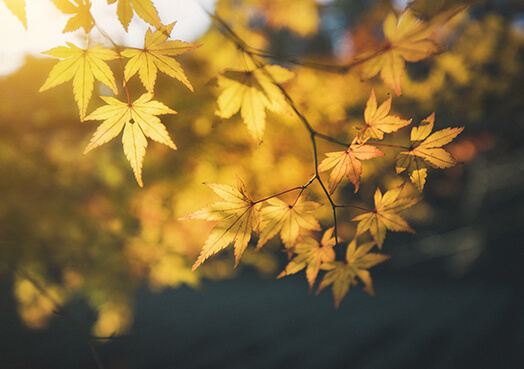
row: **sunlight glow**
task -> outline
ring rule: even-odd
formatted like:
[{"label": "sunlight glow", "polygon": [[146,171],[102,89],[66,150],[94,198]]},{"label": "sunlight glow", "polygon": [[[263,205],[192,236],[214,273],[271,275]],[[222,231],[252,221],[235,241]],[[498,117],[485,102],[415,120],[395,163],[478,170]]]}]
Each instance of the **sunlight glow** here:
[{"label": "sunlight glow", "polygon": [[[26,54],[39,55],[50,48],[65,44],[66,41],[73,42],[80,46],[84,45],[85,36],[82,30],[66,34],[61,33],[69,17],[63,14],[54,6],[50,0],[31,0],[26,3],[28,26],[27,32],[19,20],[8,10],[4,3],[0,0],[0,32],[3,36],[0,40],[0,76],[9,74],[17,70],[23,62]],[[177,21],[173,34],[174,38],[186,41],[193,41],[199,36],[206,31],[210,24],[210,20],[204,9],[212,11],[216,0],[186,0],[182,1],[164,0],[155,0],[154,3],[164,24]],[[142,47],[145,29],[149,26],[135,15],[130,25],[128,34],[120,25],[116,16],[116,4],[110,5],[104,0],[93,0],[92,11],[95,20],[102,26],[104,31],[116,42],[129,46]],[[104,41],[99,31],[95,27],[91,33],[92,40],[98,43]]]}]

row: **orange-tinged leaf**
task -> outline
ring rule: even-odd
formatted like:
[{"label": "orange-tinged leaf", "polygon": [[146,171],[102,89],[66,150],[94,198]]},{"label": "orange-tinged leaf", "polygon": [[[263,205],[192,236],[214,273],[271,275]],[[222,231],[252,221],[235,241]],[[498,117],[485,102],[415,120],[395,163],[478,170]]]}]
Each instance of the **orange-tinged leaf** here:
[{"label": "orange-tinged leaf", "polygon": [[351,268],[363,283],[364,285],[364,290],[374,297],[375,294],[370,275],[367,269],[372,267],[389,259],[389,255],[374,253],[369,252],[376,242],[368,242],[357,247],[356,237],[348,246],[346,253],[346,261]]},{"label": "orange-tinged leaf", "polygon": [[389,133],[396,132],[397,130],[410,124],[412,120],[406,120],[394,115],[389,115],[389,110],[390,112],[392,98],[391,96],[378,107],[374,89],[373,89],[367,102],[364,115],[366,126],[359,130],[359,136],[362,140],[368,138],[368,137],[373,139],[382,140],[385,133]]},{"label": "orange-tinged leaf", "polygon": [[94,19],[90,11],[91,5],[91,1],[87,0],[51,0],[54,4],[61,12],[65,14],[69,14],[73,15],[68,21],[62,33],[72,32],[80,28],[84,28],[85,33],[89,33],[93,27],[95,23]]},{"label": "orange-tinged leaf", "polygon": [[[157,11],[151,0],[118,0],[117,9],[117,13],[119,20],[126,32],[128,31],[129,24],[133,16],[133,11],[141,18],[146,22],[158,29],[162,27],[161,21]],[[113,4],[117,0],[108,0],[108,4]]]},{"label": "orange-tinged leaf", "polygon": [[112,89],[116,95],[117,89],[114,76],[111,70],[105,61],[114,59],[119,56],[115,51],[103,47],[99,45],[86,49],[82,49],[71,43],[67,42],[68,47],[63,46],[59,46],[42,53],[59,58],[64,59],[55,65],[51,71],[48,77],[39,91],[41,92],[73,79],[73,88],[75,99],[78,105],[81,120],[84,120],[90,98],[91,98],[94,85],[95,78]]},{"label": "orange-tinged leaf", "polygon": [[154,101],[151,94],[146,93],[130,104],[123,102],[111,97],[102,97],[107,104],[97,109],[84,119],[89,120],[105,120],[97,129],[90,141],[84,152],[84,155],[93,149],[106,143],[111,140],[124,130],[122,140],[124,152],[134,172],[136,180],[141,187],[143,186],[142,177],[142,165],[148,143],[147,144],[146,136],[175,150],[176,146],[171,139],[165,127],[156,115],[165,114],[175,114],[177,113],[158,101]]},{"label": "orange-tinged leaf", "polygon": [[194,91],[181,66],[172,56],[183,54],[188,52],[200,46],[178,40],[171,40],[167,41],[168,36],[171,32],[176,22],[174,22],[169,25],[157,30],[153,33],[150,28],[147,30],[143,49],[126,49],[121,54],[130,59],[127,63],[125,67],[124,73],[126,81],[138,72],[141,80],[144,86],[149,92],[153,93],[158,69],[173,78],[177,79],[183,83],[192,91]]},{"label": "orange-tinged leaf", "polygon": [[408,172],[411,180],[419,191],[422,192],[427,175],[427,170],[428,166],[442,169],[452,167],[458,163],[449,152],[442,148],[442,146],[448,144],[459,134],[463,131],[464,127],[452,128],[446,128],[431,134],[434,126],[435,115],[434,113],[422,121],[418,127],[414,127],[411,132],[411,146],[409,151],[398,153],[397,158],[396,172],[399,173],[406,171]]},{"label": "orange-tinged leaf", "polygon": [[247,126],[249,132],[256,141],[262,142],[265,129],[266,121],[265,108],[277,113],[284,114],[291,114],[291,111],[282,92],[275,84],[287,81],[294,76],[293,72],[279,66],[274,65],[248,70],[227,70],[218,77],[218,85],[223,90],[217,100],[218,106],[218,110],[214,113],[222,118],[229,118],[235,114],[240,110],[244,122]]},{"label": "orange-tinged leaf", "polygon": [[388,229],[392,231],[401,231],[415,233],[405,220],[401,217],[399,213],[420,201],[420,198],[410,199],[412,198],[400,198],[400,194],[403,187],[402,185],[388,191],[383,195],[378,187],[374,195],[375,204],[375,210],[358,216],[352,220],[359,221],[357,228],[357,236],[369,231],[380,249],[381,249]]},{"label": "orange-tinged leaf", "polygon": [[313,238],[305,236],[302,242],[297,243],[292,249],[296,255],[287,265],[285,269],[278,277],[279,278],[288,275],[294,274],[303,269],[306,268],[306,276],[311,291],[319,271],[322,264],[327,263],[332,263],[335,259],[335,253],[333,249],[335,245],[335,239],[333,236],[332,238],[334,227],[333,227],[325,231],[320,243]]},{"label": "orange-tinged leaf", "polygon": [[334,192],[344,176],[346,176],[355,186],[355,193],[358,191],[359,187],[362,168],[361,160],[366,160],[385,155],[384,153],[374,146],[365,144],[366,138],[362,144],[357,136],[355,138],[347,150],[343,151],[326,153],[327,158],[320,163],[318,168],[319,172],[323,172],[333,168],[328,181],[330,195]]},{"label": "orange-tinged leaf", "polygon": [[27,30],[27,19],[25,7],[26,5],[25,0],[3,0],[6,6],[21,22],[26,30]]},{"label": "orange-tinged leaf", "polygon": [[258,231],[259,223],[259,212],[260,204],[255,204],[251,199],[242,181],[238,179],[237,188],[226,184],[206,183],[223,201],[210,204],[190,214],[179,219],[183,220],[192,219],[197,219],[209,221],[219,221],[219,223],[214,227],[206,241],[202,250],[192,269],[194,270],[210,257],[228,246],[229,244],[234,243],[235,261],[235,267],[237,266],[251,238],[252,231]]},{"label": "orange-tinged leaf", "polygon": [[376,265],[389,259],[388,255],[368,252],[376,244],[373,242],[369,242],[357,247],[357,239],[355,238],[348,246],[346,253],[346,260],[342,262],[338,261],[324,264],[320,269],[327,270],[318,288],[317,294],[322,290],[332,284],[332,288],[336,309],[340,306],[341,301],[349,290],[350,286],[355,286],[359,284],[359,279],[364,285],[364,290],[374,297],[375,294],[371,277],[368,269]]},{"label": "orange-tinged leaf", "polygon": [[359,58],[366,61],[362,71],[362,78],[367,79],[372,77],[380,72],[381,77],[387,85],[393,89],[397,95],[401,95],[402,91],[401,86],[402,77],[405,67],[405,62],[415,62],[426,59],[432,56],[442,52],[442,48],[434,41],[428,38],[431,34],[436,25],[432,23],[426,23],[419,20],[414,16],[410,10],[406,10],[398,19],[394,13],[390,13],[384,22],[383,27],[386,44],[383,49],[370,55],[367,53],[360,56]]},{"label": "orange-tinged leaf", "polygon": [[280,232],[281,238],[286,248],[292,247],[296,242],[299,235],[300,229],[313,230],[320,230],[320,226],[318,222],[311,213],[322,205],[312,201],[304,201],[301,196],[295,204],[290,205],[276,198],[272,198],[266,201],[271,205],[264,207],[261,211],[261,218],[262,224],[257,249],[261,248],[266,242]]}]

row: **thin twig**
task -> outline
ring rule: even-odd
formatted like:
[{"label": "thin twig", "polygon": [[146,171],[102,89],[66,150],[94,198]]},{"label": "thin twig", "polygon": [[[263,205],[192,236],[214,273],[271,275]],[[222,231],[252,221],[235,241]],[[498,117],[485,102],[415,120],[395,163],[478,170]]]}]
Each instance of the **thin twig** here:
[{"label": "thin twig", "polygon": [[[336,207],[332,198],[319,175],[318,166],[318,154],[316,138],[317,136],[339,144],[344,144],[339,141],[326,135],[320,134],[316,131],[306,117],[302,114],[293,100],[285,88],[279,83],[273,77],[266,69],[266,64],[257,59],[257,53],[252,50],[232,29],[225,21],[215,14],[209,13],[211,18],[221,25],[223,30],[223,34],[235,44],[244,54],[249,56],[257,68],[260,68],[271,81],[281,92],[289,105],[309,133],[309,135],[312,147],[315,174],[312,180],[317,180],[331,205],[333,211],[334,229],[334,237],[337,246],[338,244],[338,233]],[[290,190],[295,190],[299,188],[294,188]]]}]

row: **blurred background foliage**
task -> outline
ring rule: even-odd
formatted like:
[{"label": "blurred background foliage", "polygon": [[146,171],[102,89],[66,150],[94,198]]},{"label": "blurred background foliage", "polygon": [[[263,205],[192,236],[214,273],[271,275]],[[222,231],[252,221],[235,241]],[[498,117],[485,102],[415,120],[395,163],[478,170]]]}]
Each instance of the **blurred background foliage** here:
[{"label": "blurred background foliage", "polygon": [[[189,271],[213,225],[205,222],[176,220],[217,198],[202,182],[236,183],[236,176],[243,179],[255,200],[306,183],[314,171],[309,135],[297,119],[268,113],[265,141],[259,146],[250,137],[239,116],[223,121],[216,117],[216,75],[227,68],[244,68],[247,60],[214,26],[198,40],[204,46],[179,58],[196,92],[192,95],[180,84],[159,74],[155,98],[177,111],[178,115],[161,118],[179,148],[176,152],[152,142],[144,161],[144,189],[138,187],[117,139],[85,155],[81,155],[97,125],[93,122],[80,123],[69,83],[44,93],[37,93],[55,61],[30,57],[16,73],[0,78],[0,276],[11,283],[21,318],[30,328],[44,328],[56,309],[52,301],[65,305],[73,301],[84,301],[98,315],[92,333],[101,336],[124,333],[132,324],[134,293],[145,283],[156,292],[186,284],[197,289],[204,279],[232,278],[246,270],[254,270],[264,276],[276,277],[287,260],[276,237],[258,253],[246,252],[238,269],[233,268],[232,250],[224,251],[193,272]],[[388,234],[384,252],[393,254],[392,265],[406,265],[421,252],[401,247],[403,242],[413,242],[421,236],[451,230],[458,224],[478,221],[479,202],[516,171],[522,171],[524,116],[524,12],[516,0],[476,4],[440,29],[436,36],[447,52],[426,61],[408,65],[403,82],[404,96],[393,98],[393,112],[417,122],[436,111],[436,129],[466,125],[466,131],[448,148],[463,165],[446,171],[431,171],[423,201],[405,215],[419,235]],[[399,4],[386,1],[316,1],[218,0],[216,10],[249,45],[279,55],[331,64],[345,63],[357,52],[381,44],[381,22],[392,8],[399,12]],[[379,78],[362,83],[357,69],[343,75],[288,64],[284,56],[273,61],[296,71],[296,77],[285,85],[290,94],[317,130],[349,143],[363,122],[363,109],[373,87],[380,103],[391,93]],[[402,181],[391,169],[396,150],[384,148],[387,156],[364,163],[363,180],[358,195],[349,182],[334,195],[338,203],[369,204],[377,185],[384,189]],[[455,2],[416,1],[413,6],[423,19],[453,6]],[[347,241],[354,235],[356,225],[349,221],[358,213],[348,210],[339,212],[340,236]],[[332,225],[331,207],[325,205],[315,213],[325,230]],[[392,135],[389,142],[408,143],[409,128]],[[310,187],[309,199],[328,203],[317,185]],[[478,252],[461,264],[466,274],[482,252]],[[318,156],[340,148],[321,141]],[[143,90],[135,78],[129,88],[139,97]],[[103,101],[94,97],[89,108],[90,112]],[[20,271],[33,277],[33,284]],[[109,93],[100,86],[100,95]]]}]

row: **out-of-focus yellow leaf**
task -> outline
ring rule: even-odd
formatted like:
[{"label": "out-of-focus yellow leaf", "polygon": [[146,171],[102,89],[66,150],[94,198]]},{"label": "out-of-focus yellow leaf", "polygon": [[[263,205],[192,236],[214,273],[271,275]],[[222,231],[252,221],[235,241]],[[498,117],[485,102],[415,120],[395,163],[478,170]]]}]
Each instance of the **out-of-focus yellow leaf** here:
[{"label": "out-of-focus yellow leaf", "polygon": [[394,231],[401,231],[415,233],[404,219],[400,215],[399,213],[420,201],[420,198],[399,198],[403,186],[402,185],[388,191],[383,195],[378,187],[374,196],[375,206],[375,210],[363,214],[354,218],[353,221],[359,221],[357,228],[357,236],[361,235],[369,230],[378,247],[381,249],[386,235],[387,229]]},{"label": "out-of-focus yellow leaf", "polygon": [[85,150],[84,154],[95,148],[108,142],[124,130],[122,141],[125,154],[133,169],[138,184],[142,187],[142,169],[143,159],[145,155],[147,144],[146,136],[175,150],[176,146],[171,139],[165,127],[156,115],[165,114],[175,114],[177,113],[160,102],[153,100],[151,93],[145,93],[132,103],[126,103],[111,97],[101,97],[107,104],[97,109],[84,119],[89,120],[104,120],[104,122],[99,126]]},{"label": "out-of-focus yellow leaf", "polygon": [[25,7],[26,5],[25,0],[3,0],[6,6],[21,22],[26,30],[27,30],[27,19]]},{"label": "out-of-focus yellow leaf", "polygon": [[315,0],[293,0],[281,1],[265,0],[261,5],[267,13],[267,24],[274,28],[286,28],[295,33],[301,36],[307,36],[317,32],[319,20],[318,5]]},{"label": "out-of-focus yellow leaf", "polygon": [[410,178],[420,193],[423,190],[427,174],[428,165],[432,167],[441,169],[453,167],[458,163],[449,152],[441,147],[449,143],[459,134],[463,131],[464,127],[452,128],[446,128],[430,135],[433,129],[435,117],[435,112],[422,121],[418,127],[414,127],[411,132],[411,146],[409,151],[398,153],[397,158],[396,172],[401,173],[407,170],[409,172]]},{"label": "out-of-focus yellow leaf", "polygon": [[334,227],[333,227],[325,231],[320,243],[311,237],[304,237],[303,240],[293,247],[292,250],[296,255],[287,265],[285,269],[278,277],[279,278],[288,275],[294,274],[303,269],[306,268],[306,276],[311,291],[319,271],[322,264],[333,262],[335,259],[335,253],[333,249],[336,243],[334,236],[332,238]]},{"label": "out-of-focus yellow leaf", "polygon": [[398,18],[394,13],[390,13],[384,22],[383,26],[383,30],[386,41],[385,46],[377,52],[361,54],[356,59],[367,60],[362,70],[362,79],[368,79],[374,76],[380,72],[381,77],[387,85],[393,89],[397,95],[401,95],[402,91],[401,85],[402,77],[405,67],[405,62],[415,62],[426,59],[442,52],[442,48],[436,42],[429,38],[434,28],[434,24],[421,21],[414,16],[411,11],[407,10]]},{"label": "out-of-focus yellow leaf", "polygon": [[339,261],[323,264],[321,269],[329,271],[324,276],[319,286],[317,294],[322,290],[332,284],[332,289],[335,301],[335,307],[338,308],[343,298],[347,293],[351,285],[356,286],[359,279],[364,285],[364,290],[374,297],[375,294],[371,277],[368,269],[376,265],[389,259],[391,256],[375,253],[369,253],[370,249],[375,245],[375,242],[369,242],[362,245],[357,248],[357,240],[355,237],[347,248],[345,261]]},{"label": "out-of-focus yellow leaf", "polygon": [[81,120],[84,120],[89,102],[92,94],[95,78],[111,88],[116,95],[118,93],[113,73],[105,61],[114,59],[119,56],[115,51],[103,47],[99,45],[86,49],[82,49],[71,43],[67,42],[68,47],[63,46],[59,46],[42,53],[59,58],[64,59],[55,65],[39,91],[41,92],[70,80],[73,79],[73,88],[75,100],[77,101]]},{"label": "out-of-focus yellow leaf", "polygon": [[234,242],[235,258],[235,266],[237,266],[251,238],[252,231],[258,231],[259,223],[259,212],[260,204],[255,204],[249,195],[243,182],[239,179],[236,187],[225,184],[206,183],[212,190],[225,201],[218,202],[210,204],[192,213],[181,218],[181,220],[196,219],[211,221],[221,221],[213,229],[206,241],[202,250],[192,269],[194,270],[200,266],[206,259],[227,247],[230,243]]},{"label": "out-of-focus yellow leaf", "polygon": [[30,280],[16,276],[14,288],[14,292],[18,302],[18,311],[26,325],[31,328],[38,329],[46,327],[54,312],[58,308],[55,303],[63,303],[62,291],[56,286],[47,283],[41,278],[33,275],[40,287],[45,288],[45,292],[47,296]]},{"label": "out-of-focus yellow leaf", "polygon": [[132,322],[133,313],[131,309],[131,304],[127,301],[108,301],[99,308],[98,317],[96,322],[92,329],[92,331],[95,336],[108,337],[116,335],[120,335],[128,331]]},{"label": "out-of-focus yellow leaf", "polygon": [[[133,16],[133,11],[146,22],[158,29],[162,26],[160,18],[156,9],[151,0],[118,0],[117,8],[117,14],[120,22],[125,30],[128,31],[129,24]],[[108,4],[114,4],[117,0],[108,0]]]},{"label": "out-of-focus yellow leaf", "polygon": [[281,238],[286,248],[292,247],[296,242],[299,235],[300,229],[315,230],[320,230],[320,226],[318,220],[310,213],[322,205],[312,201],[306,201],[301,197],[292,205],[286,203],[275,197],[266,201],[271,205],[264,207],[261,211],[261,219],[262,223],[257,249],[261,248],[266,242],[280,232]]},{"label": "out-of-focus yellow leaf", "polygon": [[391,108],[392,97],[391,96],[378,107],[374,89],[373,89],[367,102],[364,115],[366,126],[359,130],[359,135],[361,139],[370,138],[379,140],[383,139],[385,133],[390,133],[395,132],[399,129],[410,124],[412,120],[405,120],[393,115],[388,115]]},{"label": "out-of-focus yellow leaf", "polygon": [[277,113],[284,114],[292,114],[283,94],[280,90],[274,83],[279,83],[287,81],[294,76],[295,73],[276,65],[248,70],[227,70],[218,77],[218,81],[219,87],[223,89],[217,101],[218,107],[216,114],[222,118],[229,118],[235,114],[240,110],[242,118],[247,126],[249,132],[254,139],[261,143],[263,138],[266,122],[265,108]]},{"label": "out-of-focus yellow leaf", "polygon": [[216,11],[223,19],[227,19],[231,23],[237,25],[248,26],[253,19],[265,19],[266,25],[271,28],[279,30],[284,28],[303,37],[314,34],[318,31],[318,25],[320,20],[318,8],[318,2],[314,0],[288,0],[284,1],[266,0],[245,0],[241,1],[233,0],[218,0],[215,5]]},{"label": "out-of-focus yellow leaf", "polygon": [[384,153],[374,146],[365,144],[367,139],[363,142],[359,142],[359,137],[356,137],[346,151],[342,151],[325,153],[326,157],[320,164],[318,168],[319,172],[323,172],[333,168],[328,181],[330,195],[334,192],[341,180],[345,175],[355,186],[355,193],[359,190],[360,180],[362,168],[361,160],[366,160],[385,155]]},{"label": "out-of-focus yellow leaf", "polygon": [[188,52],[200,46],[178,40],[173,40],[167,41],[168,36],[171,32],[176,22],[174,22],[169,25],[157,30],[153,33],[150,28],[147,30],[143,49],[125,49],[121,54],[130,59],[127,63],[125,67],[124,73],[126,81],[138,72],[141,80],[147,91],[153,93],[157,75],[157,68],[169,76],[177,79],[183,83],[193,92],[193,88],[185,75],[181,66],[172,56],[183,54]]},{"label": "out-of-focus yellow leaf", "polygon": [[91,5],[91,1],[87,0],[51,0],[60,11],[65,14],[69,14],[73,15],[68,21],[63,31],[61,32],[65,33],[74,31],[80,28],[84,28],[85,33],[89,33],[94,26],[95,22],[90,11]]}]

